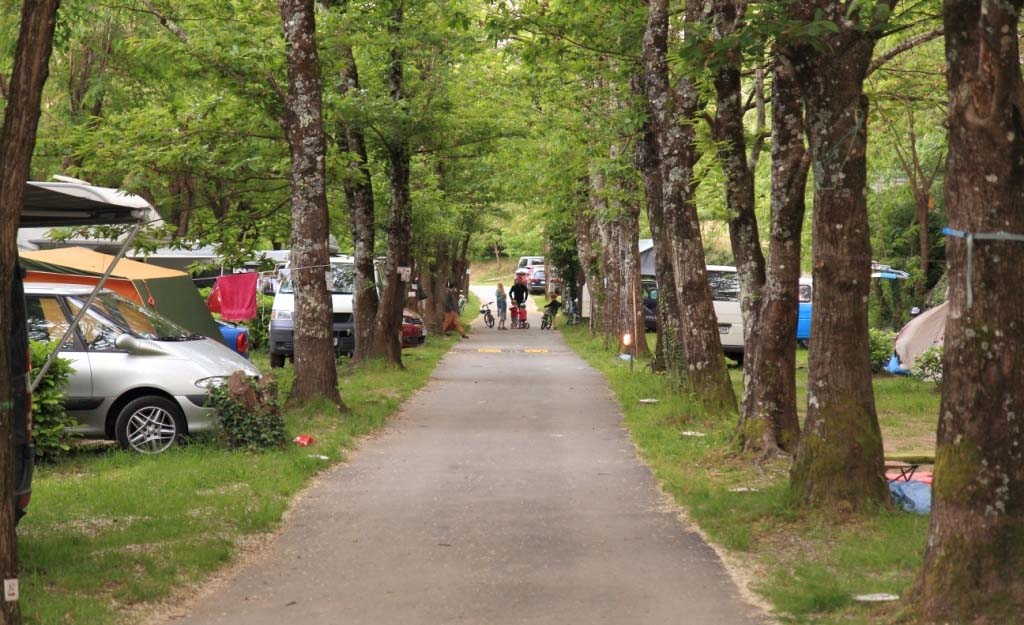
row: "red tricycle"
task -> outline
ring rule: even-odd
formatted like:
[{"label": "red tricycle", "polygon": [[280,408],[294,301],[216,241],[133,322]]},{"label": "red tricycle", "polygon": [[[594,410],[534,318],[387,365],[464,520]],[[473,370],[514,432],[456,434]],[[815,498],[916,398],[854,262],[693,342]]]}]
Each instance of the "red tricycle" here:
[{"label": "red tricycle", "polygon": [[511,328],[526,329],[530,328],[527,318],[527,311],[525,306],[518,306],[513,305],[510,310],[511,324]]}]

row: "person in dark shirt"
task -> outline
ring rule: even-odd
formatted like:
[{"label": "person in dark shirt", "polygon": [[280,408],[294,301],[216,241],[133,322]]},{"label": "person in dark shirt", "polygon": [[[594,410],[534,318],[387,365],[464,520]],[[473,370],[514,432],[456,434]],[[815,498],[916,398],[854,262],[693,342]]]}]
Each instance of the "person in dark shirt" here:
[{"label": "person in dark shirt", "polygon": [[550,317],[550,328],[555,330],[555,320],[558,312],[561,307],[561,303],[558,299],[558,295],[552,292],[552,299],[544,306],[545,314]]},{"label": "person in dark shirt", "polygon": [[512,328],[525,327],[525,303],[528,298],[528,289],[525,283],[525,277],[517,275],[514,285],[509,289],[508,294],[512,308]]},{"label": "person in dark shirt", "polygon": [[443,325],[443,332],[446,336],[449,329],[453,328],[457,330],[463,339],[468,338],[461,324],[459,316],[460,315],[458,303],[458,290],[450,284],[444,298],[444,311],[445,315]]}]

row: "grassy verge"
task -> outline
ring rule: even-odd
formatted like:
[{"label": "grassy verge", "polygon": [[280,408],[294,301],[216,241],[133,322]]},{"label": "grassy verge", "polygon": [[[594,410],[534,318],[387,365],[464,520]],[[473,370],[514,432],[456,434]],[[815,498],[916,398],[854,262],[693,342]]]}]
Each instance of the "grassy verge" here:
[{"label": "grassy verge", "polygon": [[517,258],[503,258],[500,262],[492,260],[484,261],[473,261],[471,269],[471,275],[473,284],[491,284],[503,281],[508,286],[512,279],[516,266]]},{"label": "grassy verge", "polygon": [[[293,497],[314,475],[342,459],[346,451],[357,446],[358,437],[379,428],[408,396],[427,382],[435,367],[457,338],[430,336],[426,346],[402,352],[406,368],[403,372],[376,363],[354,367],[344,360],[339,367],[341,396],[352,412],[341,417],[330,405],[311,406],[286,414],[289,439],[300,433],[313,435],[317,442],[306,449],[290,444],[283,449],[256,454],[229,451],[213,440],[198,440],[154,457],[118,451],[78,454],[59,464],[40,467],[35,478],[32,506],[19,528],[21,567],[22,608],[28,623],[89,625],[138,620],[139,606],[166,598],[176,588],[199,581],[231,560],[240,543],[275,529]],[[291,368],[284,368],[277,377],[285,394],[290,384]],[[472,296],[463,319],[467,322],[477,315],[477,302]],[[266,354],[253,357],[262,370],[270,371]]]},{"label": "grassy verge", "polygon": [[[742,560],[753,589],[770,602],[781,621],[786,623],[864,625],[884,622],[897,614],[899,602],[867,605],[854,602],[853,595],[883,592],[904,596],[919,566],[927,530],[927,518],[895,511],[853,516],[827,511],[807,511],[792,505],[787,490],[788,465],[783,461],[759,467],[736,453],[730,443],[736,418],[698,416],[689,400],[676,394],[666,380],[638,366],[631,374],[628,365],[603,349],[601,339],[591,339],[584,328],[561,329],[569,345],[605,375],[622,406],[626,425],[657,478],[713,541]],[[922,446],[926,429],[934,433],[938,410],[937,397],[928,383],[879,377],[876,381],[876,399],[886,435],[905,430],[913,433],[900,441],[886,440],[887,451],[899,450],[899,445]],[[798,372],[798,385],[806,392],[806,366]],[[640,398],[657,398],[657,404],[639,404]],[[733,369],[733,379],[738,385],[740,370]]]}]

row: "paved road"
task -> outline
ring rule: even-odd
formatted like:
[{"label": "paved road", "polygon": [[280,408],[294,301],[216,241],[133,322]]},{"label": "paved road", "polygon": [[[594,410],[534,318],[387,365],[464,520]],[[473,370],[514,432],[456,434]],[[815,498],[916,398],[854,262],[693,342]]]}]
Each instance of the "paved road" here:
[{"label": "paved road", "polygon": [[305,496],[268,554],[247,566],[221,590],[199,602],[184,622],[197,624],[470,625],[640,624],[749,625],[759,622],[741,600],[712,550],[665,508],[655,483],[620,426],[621,415],[602,377],[568,349],[557,333],[541,332],[535,313],[531,330],[500,332],[479,327],[444,359],[427,387],[408,402],[387,433],[365,441],[349,465],[333,469]]}]

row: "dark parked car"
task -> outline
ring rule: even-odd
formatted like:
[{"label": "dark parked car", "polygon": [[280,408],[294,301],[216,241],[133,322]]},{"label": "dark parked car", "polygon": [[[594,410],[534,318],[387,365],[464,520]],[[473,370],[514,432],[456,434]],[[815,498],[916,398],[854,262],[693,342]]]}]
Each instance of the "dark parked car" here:
[{"label": "dark parked car", "polygon": [[658,302],[658,289],[655,280],[642,280],[641,284],[642,290],[642,302],[645,327],[646,331],[656,331],[658,320],[657,310]]}]

